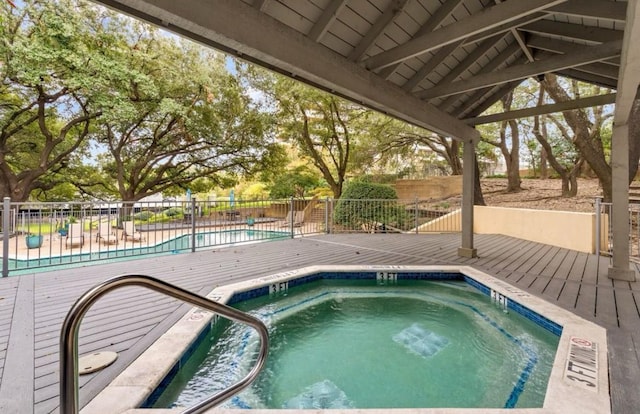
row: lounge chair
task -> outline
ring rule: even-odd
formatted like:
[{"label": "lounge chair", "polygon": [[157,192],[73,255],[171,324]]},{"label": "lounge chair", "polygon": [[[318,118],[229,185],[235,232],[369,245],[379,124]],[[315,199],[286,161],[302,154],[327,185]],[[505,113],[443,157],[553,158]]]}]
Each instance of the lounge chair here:
[{"label": "lounge chair", "polygon": [[84,243],[84,236],[83,227],[82,223],[71,223],[69,226],[65,242],[65,246],[68,248],[71,245],[78,245],[82,246]]},{"label": "lounge chair", "polygon": [[304,218],[305,214],[304,211],[289,211],[284,219],[278,222],[278,227],[290,227],[293,219],[293,227],[300,227],[304,222]]},{"label": "lounge chair", "polygon": [[96,236],[96,241],[99,241],[106,245],[113,244],[117,244],[118,240],[115,232],[112,228],[111,223],[107,222],[100,222],[98,226],[98,232]]},{"label": "lounge chair", "polygon": [[143,241],[144,239],[142,233],[136,230],[135,226],[133,221],[123,221],[123,228],[124,230],[122,234],[122,238],[126,240],[139,241]]}]

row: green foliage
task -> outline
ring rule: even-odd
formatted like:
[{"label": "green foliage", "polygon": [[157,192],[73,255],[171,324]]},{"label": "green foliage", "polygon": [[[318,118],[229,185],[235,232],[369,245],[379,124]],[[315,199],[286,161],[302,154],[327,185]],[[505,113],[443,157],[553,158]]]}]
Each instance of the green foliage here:
[{"label": "green foliage", "polygon": [[155,214],[153,212],[149,211],[141,211],[141,212],[134,214],[133,217],[135,220],[144,221],[149,221],[153,218]]},{"label": "green foliage", "polygon": [[167,217],[173,218],[178,217],[183,215],[183,212],[181,208],[173,207],[163,211],[162,214]]},{"label": "green foliage", "polygon": [[404,227],[404,223],[407,217],[404,207],[397,203],[397,195],[395,189],[387,185],[371,183],[359,181],[354,181],[347,186],[341,198],[337,201],[334,214],[334,219],[336,224],[347,226],[350,228],[357,228],[364,225],[367,229],[382,226]]},{"label": "green foliage", "polygon": [[270,195],[273,198],[286,198],[293,197],[304,198],[307,193],[320,185],[320,179],[308,168],[304,166],[299,166],[277,177],[276,178],[271,186]]},{"label": "green foliage", "polygon": [[241,196],[242,200],[261,200],[269,197],[269,192],[266,184],[262,183],[253,183],[243,190]]}]

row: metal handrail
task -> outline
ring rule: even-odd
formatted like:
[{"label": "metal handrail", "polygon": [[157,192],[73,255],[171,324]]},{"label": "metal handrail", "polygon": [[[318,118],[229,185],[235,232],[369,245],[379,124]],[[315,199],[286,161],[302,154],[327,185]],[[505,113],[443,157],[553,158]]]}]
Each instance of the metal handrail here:
[{"label": "metal handrail", "polygon": [[77,414],[79,410],[78,403],[78,341],[79,327],[83,317],[91,306],[101,297],[107,293],[120,287],[129,286],[142,286],[211,311],[235,321],[241,322],[249,325],[258,331],[261,342],[257,363],[244,378],[222,391],[183,411],[185,414],[201,413],[231,397],[251,384],[255,379],[263,367],[268,353],[268,331],[263,322],[252,316],[223,304],[214,301],[163,281],[146,275],[120,275],[105,281],[89,290],[77,300],[68,313],[62,326],[60,341],[60,413],[65,414]]}]

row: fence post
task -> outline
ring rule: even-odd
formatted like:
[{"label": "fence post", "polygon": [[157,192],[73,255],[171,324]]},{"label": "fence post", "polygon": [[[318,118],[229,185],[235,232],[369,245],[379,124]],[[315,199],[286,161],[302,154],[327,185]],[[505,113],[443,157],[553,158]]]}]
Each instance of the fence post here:
[{"label": "fence post", "polygon": [[600,256],[601,231],[601,198],[596,196],[595,202],[596,218],[595,235],[596,241],[595,248],[595,252],[596,256]]},{"label": "fence post", "polygon": [[196,198],[194,197],[191,200],[191,251],[194,252],[196,251],[196,209],[195,211],[196,203]]},{"label": "fence post", "polygon": [[2,230],[3,235],[2,246],[2,277],[8,277],[9,273],[9,268],[8,264],[9,256],[9,246],[10,224],[10,203],[11,199],[8,197],[4,197],[3,201]]},{"label": "fence post", "polygon": [[325,200],[325,218],[324,216],[325,222],[325,234],[329,234],[330,233],[329,224],[329,197],[326,197]]},{"label": "fence post", "polygon": [[419,234],[418,225],[418,199],[416,196],[415,200],[414,209],[414,223],[415,233],[418,234]]},{"label": "fence post", "polygon": [[294,232],[294,223],[295,217],[294,202],[294,198],[293,195],[290,199],[290,226],[291,238],[293,239],[295,235]]}]

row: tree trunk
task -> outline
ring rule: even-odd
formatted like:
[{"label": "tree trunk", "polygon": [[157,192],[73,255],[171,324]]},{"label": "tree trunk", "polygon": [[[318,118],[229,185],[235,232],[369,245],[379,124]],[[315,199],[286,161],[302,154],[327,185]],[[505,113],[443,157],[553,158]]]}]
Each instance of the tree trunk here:
[{"label": "tree trunk", "polygon": [[[606,161],[604,149],[599,134],[599,130],[592,130],[592,122],[584,110],[570,110],[563,112],[564,119],[571,129],[574,135],[572,141],[581,156],[589,165],[598,178],[602,188],[605,201],[611,201],[611,167]],[[570,101],[572,99],[566,91],[559,85],[555,76],[549,74],[541,84],[552,99],[557,103]]]},{"label": "tree trunk", "polygon": [[460,159],[459,150],[459,141],[452,139],[450,146],[445,146],[447,153],[450,166],[452,170],[452,175],[462,175],[462,164]]},{"label": "tree trunk", "polygon": [[[541,148],[540,161],[540,179],[546,180],[549,176],[548,171],[548,157],[545,148]],[[542,134],[547,137],[546,125],[544,122],[542,125]]]}]

